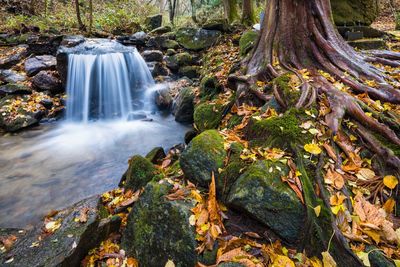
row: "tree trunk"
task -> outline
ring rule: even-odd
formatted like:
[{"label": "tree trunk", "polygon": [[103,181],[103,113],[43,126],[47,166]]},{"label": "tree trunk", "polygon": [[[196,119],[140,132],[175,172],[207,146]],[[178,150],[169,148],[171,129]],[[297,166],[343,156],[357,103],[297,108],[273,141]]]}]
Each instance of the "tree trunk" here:
[{"label": "tree trunk", "polygon": [[245,25],[250,26],[254,24],[255,20],[253,4],[253,1],[251,0],[243,0],[242,11],[242,23]]},{"label": "tree trunk", "polygon": [[174,21],[176,9],[176,6],[177,0],[168,0],[169,8],[169,18],[172,25],[174,25]]},{"label": "tree trunk", "polygon": [[190,0],[191,6],[191,16],[194,23],[195,23],[199,22],[197,21],[196,10],[195,0]]},{"label": "tree trunk", "polygon": [[93,0],[89,0],[89,31],[90,35],[92,33],[93,21]]},{"label": "tree trunk", "polygon": [[223,0],[224,7],[225,19],[230,23],[238,19],[239,17],[238,15],[237,4],[236,0]]},{"label": "tree trunk", "polygon": [[77,19],[78,25],[80,30],[85,30],[85,27],[82,21],[81,16],[80,9],[79,0],[75,0],[74,3],[75,1],[75,6]]}]

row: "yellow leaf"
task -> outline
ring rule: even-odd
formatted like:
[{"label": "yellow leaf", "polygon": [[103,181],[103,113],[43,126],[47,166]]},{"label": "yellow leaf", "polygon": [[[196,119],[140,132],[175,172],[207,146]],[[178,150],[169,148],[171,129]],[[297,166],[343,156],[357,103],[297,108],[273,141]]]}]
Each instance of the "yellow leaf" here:
[{"label": "yellow leaf", "polygon": [[400,260],[394,260],[394,262],[396,267],[400,267]]},{"label": "yellow leaf", "polygon": [[384,209],[387,214],[390,214],[394,209],[396,203],[394,199],[393,198],[389,198],[385,203],[382,208]]},{"label": "yellow leaf", "polygon": [[322,262],[316,257],[314,257],[310,259],[310,261],[312,265],[312,267],[323,267]]},{"label": "yellow leaf", "polygon": [[168,260],[166,264],[165,263],[165,267],[175,267],[175,265],[173,261],[172,260]]},{"label": "yellow leaf", "polygon": [[319,217],[321,210],[321,206],[319,205],[315,207],[314,206],[314,211],[317,217]]},{"label": "yellow leaf", "polygon": [[307,144],[305,145],[304,146],[304,150],[312,154],[317,155],[321,153],[322,151],[320,147],[316,144]]},{"label": "yellow leaf", "polygon": [[394,189],[397,185],[398,184],[398,180],[395,176],[391,175],[390,175],[383,177],[383,181],[384,185],[390,189]]},{"label": "yellow leaf", "polygon": [[356,254],[360,259],[366,267],[370,267],[371,265],[369,260],[368,253],[361,251],[357,252]]},{"label": "yellow leaf", "polygon": [[328,251],[324,251],[326,252],[322,252],[322,256],[323,266],[326,267],[336,267],[337,265],[335,261]]},{"label": "yellow leaf", "polygon": [[286,256],[280,255],[276,255],[276,258],[274,259],[272,264],[271,267],[295,267],[295,265],[291,259]]}]

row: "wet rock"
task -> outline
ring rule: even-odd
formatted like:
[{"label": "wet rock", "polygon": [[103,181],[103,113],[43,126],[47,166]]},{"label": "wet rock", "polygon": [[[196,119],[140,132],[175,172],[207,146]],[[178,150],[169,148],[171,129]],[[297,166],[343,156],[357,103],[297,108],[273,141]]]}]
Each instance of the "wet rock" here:
[{"label": "wet rock", "polygon": [[187,66],[193,64],[194,62],[192,55],[186,52],[182,52],[171,56],[168,56],[166,59],[166,63],[167,67],[171,69],[173,71],[178,71],[180,67],[185,66]]},{"label": "wet rock", "polygon": [[182,89],[179,93],[177,98],[173,105],[172,112],[174,114],[176,122],[188,123],[193,123],[194,103],[193,103],[195,96],[193,90],[193,88],[189,87],[187,87]]},{"label": "wet rock", "polygon": [[145,60],[146,61],[157,62],[161,62],[163,59],[163,53],[161,51],[157,50],[147,50],[143,52],[142,55]]},{"label": "wet rock", "polygon": [[180,200],[170,201],[165,198],[172,186],[162,179],[162,183],[150,182],[146,187],[140,199],[134,206],[128,217],[127,227],[123,234],[122,243],[122,247],[129,256],[133,256],[139,261],[141,265],[151,267],[164,266],[168,260],[172,260],[177,267],[195,266],[198,260],[196,251],[197,243],[195,237],[195,232],[194,227],[189,224],[189,218],[192,214],[191,210],[195,205],[193,201],[185,200]]},{"label": "wet rock", "polygon": [[2,51],[2,55],[0,55],[0,69],[7,69],[12,67],[17,64],[28,55],[27,51],[28,47],[27,45],[19,45],[19,46],[7,49],[4,51]]},{"label": "wet rock", "polygon": [[161,162],[160,161],[166,157],[166,155],[163,148],[161,147],[155,147],[146,155],[146,159],[147,159],[153,163],[153,164],[157,164]]},{"label": "wet rock", "polygon": [[167,26],[169,25],[165,26],[162,26],[154,29],[149,33],[154,34],[162,34],[167,33],[172,31],[172,30],[171,26]]},{"label": "wet rock", "polygon": [[162,89],[156,91],[155,99],[157,107],[161,110],[168,110],[172,107],[173,101],[173,99],[169,91],[169,89]]},{"label": "wet rock", "polygon": [[161,62],[157,62],[154,66],[152,72],[153,77],[162,76],[167,76],[171,73],[170,72],[166,66],[162,63]]},{"label": "wet rock", "polygon": [[23,95],[32,93],[32,91],[30,87],[25,84],[19,83],[10,83],[0,86],[0,96],[8,95],[11,94],[9,95],[15,94],[13,95],[19,94]]},{"label": "wet rock", "polygon": [[47,109],[51,109],[53,106],[53,101],[50,99],[42,99],[40,103]]},{"label": "wet rock", "polygon": [[126,45],[143,46],[145,46],[149,38],[147,34],[145,32],[141,31],[142,32],[137,32],[130,36],[125,37],[121,37],[117,38],[118,41]]},{"label": "wet rock", "polygon": [[37,74],[38,73],[43,70],[53,70],[55,69],[57,64],[56,57],[49,55],[43,55],[41,56],[37,56],[30,58],[25,61],[25,70],[28,76],[32,76]]},{"label": "wet rock", "polygon": [[80,35],[71,35],[69,36],[65,36],[62,41],[60,45],[62,46],[69,47],[74,47],[84,42],[85,40],[84,36]]},{"label": "wet rock", "polygon": [[205,78],[204,76],[200,83],[200,97],[210,99],[212,98],[221,92],[222,92],[223,88],[223,87],[215,76],[211,77],[206,76]]},{"label": "wet rock", "polygon": [[189,50],[199,51],[208,48],[214,44],[217,40],[220,35],[219,31],[201,29],[189,28],[179,28],[176,34],[176,39],[180,45]]},{"label": "wet rock", "polygon": [[145,186],[148,182],[152,180],[156,172],[156,169],[152,163],[147,159],[139,155],[134,155],[129,161],[129,166],[120,183],[124,188],[128,189],[137,190]]},{"label": "wet rock", "polygon": [[193,139],[194,138],[198,135],[198,132],[194,130],[190,130],[186,132],[184,137],[185,143],[186,144],[188,145]]},{"label": "wet rock", "polygon": [[40,34],[42,35],[37,35],[31,36],[28,40],[28,51],[30,55],[55,55],[57,51],[58,48],[63,40],[63,35],[54,35]]},{"label": "wet rock", "polygon": [[249,167],[233,184],[227,199],[227,204],[236,209],[243,211],[253,218],[266,225],[279,236],[291,244],[295,244],[302,238],[304,225],[306,218],[305,208],[296,194],[288,185],[281,180],[281,176],[287,175],[289,171],[287,165],[281,163],[268,161],[258,161]]},{"label": "wet rock", "polygon": [[253,48],[255,44],[257,41],[259,35],[258,32],[252,31],[248,31],[243,33],[239,41],[239,47],[240,55],[243,57],[249,53]]},{"label": "wet rock", "polygon": [[178,74],[182,77],[187,77],[191,79],[194,79],[199,77],[200,75],[199,70],[200,72],[200,67],[198,66],[184,66],[180,68],[179,69]]},{"label": "wet rock", "polygon": [[213,171],[217,180],[219,175],[218,169],[223,168],[224,166],[224,160],[226,156],[226,152],[224,149],[224,138],[215,130],[208,130],[195,137],[190,143],[188,147],[185,149],[180,158],[180,165],[186,177],[191,181],[204,187],[207,187],[211,181],[211,175]]},{"label": "wet rock", "polygon": [[54,71],[41,71],[32,78],[32,82],[35,87],[39,91],[45,91],[47,90],[53,93],[58,93],[62,91],[62,84],[60,80]]},{"label": "wet rock", "polygon": [[[34,267],[45,266],[79,266],[82,259],[86,256],[90,249],[94,248],[112,232],[117,231],[121,222],[120,217],[116,216],[100,220],[98,210],[99,196],[95,196],[79,202],[71,207],[61,211],[54,217],[54,220],[60,220],[61,224],[60,228],[53,233],[48,235],[43,234],[43,223],[36,226],[32,231],[27,233],[22,239],[18,240],[9,252],[0,258],[1,266],[6,261],[12,258],[13,260],[4,266],[30,266]],[[84,210],[87,210],[87,222],[76,222],[75,218],[79,217]]]},{"label": "wet rock", "polygon": [[151,31],[162,26],[162,15],[160,14],[156,14],[158,15],[148,16],[145,20],[145,26],[147,29],[147,30]]},{"label": "wet rock", "polygon": [[16,72],[16,71],[8,69],[4,70],[0,70],[0,81],[2,81],[8,83],[13,83],[24,82],[27,78],[25,74]]}]

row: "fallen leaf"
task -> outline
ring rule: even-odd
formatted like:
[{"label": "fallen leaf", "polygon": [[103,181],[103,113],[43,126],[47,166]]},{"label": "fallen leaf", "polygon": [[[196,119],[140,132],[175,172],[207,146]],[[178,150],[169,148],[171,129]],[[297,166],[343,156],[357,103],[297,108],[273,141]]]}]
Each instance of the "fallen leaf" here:
[{"label": "fallen leaf", "polygon": [[313,208],[315,213],[317,217],[319,217],[321,210],[321,206],[319,205]]},{"label": "fallen leaf", "polygon": [[337,265],[335,261],[328,251],[326,251],[321,253],[322,255],[323,266],[326,267],[336,267]]},{"label": "fallen leaf", "polygon": [[175,265],[173,261],[172,260],[168,260],[166,264],[165,263],[165,267],[175,267]]},{"label": "fallen leaf", "polygon": [[356,254],[360,259],[366,267],[370,267],[371,265],[369,259],[369,254],[365,252],[361,251],[357,252]]},{"label": "fallen leaf", "polygon": [[322,151],[320,147],[316,144],[305,144],[304,146],[304,150],[312,154],[317,155],[321,153]]},{"label": "fallen leaf", "polygon": [[391,175],[390,175],[383,177],[383,182],[385,186],[392,190],[398,185],[398,180],[395,176]]}]

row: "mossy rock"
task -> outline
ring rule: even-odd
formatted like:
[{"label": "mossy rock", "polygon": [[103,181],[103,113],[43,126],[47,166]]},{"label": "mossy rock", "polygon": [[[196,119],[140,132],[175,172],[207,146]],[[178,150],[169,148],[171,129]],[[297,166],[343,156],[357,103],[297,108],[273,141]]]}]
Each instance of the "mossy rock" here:
[{"label": "mossy rock", "polygon": [[182,52],[182,53],[175,54],[166,58],[166,64],[171,70],[175,71],[179,70],[180,67],[184,66],[188,66],[192,64],[193,64],[193,59],[192,55],[186,52]]},{"label": "mossy rock", "polygon": [[194,113],[194,122],[197,128],[200,132],[202,132],[209,129],[214,129],[218,128],[219,124],[223,118],[224,108],[224,106],[220,104],[204,103],[201,104],[197,106],[196,107]]},{"label": "mossy rock", "polygon": [[176,33],[176,39],[180,45],[189,50],[199,51],[211,47],[215,43],[220,35],[220,31],[191,28],[180,28]]},{"label": "mossy rock", "polygon": [[379,14],[379,8],[378,1],[374,0],[331,0],[332,11],[334,20],[336,25],[341,26],[355,26],[364,25],[369,26],[376,19]]},{"label": "mossy rock", "polygon": [[300,90],[297,90],[297,88],[293,88],[289,85],[291,78],[292,74],[287,73],[287,74],[282,75],[274,79],[273,82],[280,90],[283,94],[283,98],[287,101],[288,106],[295,106],[299,99],[301,94]]},{"label": "mossy rock", "polygon": [[182,66],[184,67],[180,67],[178,73],[181,77],[187,77],[191,79],[199,78],[200,74],[199,72],[200,70],[199,66]]},{"label": "mossy rock", "polygon": [[258,32],[252,31],[248,31],[243,33],[239,41],[239,47],[240,55],[242,56],[246,56],[254,47],[259,35]]},{"label": "mossy rock", "polygon": [[155,147],[147,154],[145,158],[147,159],[154,164],[158,164],[166,155],[163,148],[161,147]]},{"label": "mossy rock", "polygon": [[304,111],[292,109],[288,111],[283,115],[260,120],[251,119],[246,129],[246,138],[250,141],[251,145],[259,145],[267,147],[271,146],[283,149],[288,149],[298,145],[303,146],[303,145],[312,141],[312,135],[308,133],[302,133],[303,129],[299,127],[303,119],[301,112],[305,112]]},{"label": "mossy rock", "polygon": [[304,224],[306,219],[306,210],[294,191],[285,183],[281,181],[281,176],[287,175],[289,171],[287,165],[278,162],[266,161],[258,161],[247,168],[246,172],[239,177],[233,185],[229,193],[227,200],[228,205],[234,208],[245,212],[255,219],[267,226],[279,236],[286,241],[292,244],[297,244],[302,238]]},{"label": "mossy rock", "polygon": [[125,180],[124,188],[128,189],[137,190],[145,186],[148,182],[152,180],[156,173],[156,169],[151,161],[139,155],[134,155],[129,161],[129,166],[124,176]]},{"label": "mossy rock", "polygon": [[194,105],[194,100],[195,96],[192,87],[188,87],[181,89],[176,100],[173,105],[172,112],[174,116],[175,114],[175,119],[177,122],[188,123],[192,123],[193,121]]},{"label": "mossy rock", "polygon": [[223,88],[223,87],[215,76],[211,77],[206,76],[201,80],[200,85],[200,97],[208,99],[212,99],[215,96],[222,92]]},{"label": "mossy rock", "polygon": [[241,124],[241,123],[243,119],[243,117],[236,114],[235,114],[228,120],[227,127],[228,129],[232,129],[236,126],[240,124]]},{"label": "mossy rock", "polygon": [[168,39],[163,42],[162,41],[161,47],[164,49],[178,49],[180,47],[179,43],[174,40],[173,40]]},{"label": "mossy rock", "polygon": [[218,170],[224,167],[224,160],[227,155],[224,149],[224,138],[215,130],[207,130],[194,138],[186,149],[185,149],[180,158],[180,165],[186,177],[193,182],[201,186],[206,187],[210,184],[212,171],[214,173],[216,178],[218,181],[219,175]]},{"label": "mossy rock", "polygon": [[189,224],[189,218],[192,214],[191,210],[195,205],[193,201],[185,200],[180,200],[170,201],[165,198],[172,186],[165,181],[163,183],[159,183],[151,182],[146,186],[143,194],[138,202],[134,206],[128,217],[126,229],[123,234],[122,245],[128,256],[133,256],[140,262],[141,266],[156,267],[165,265],[168,260],[172,260],[177,267],[195,266],[198,259],[196,251],[197,243],[195,237],[195,228]]}]

